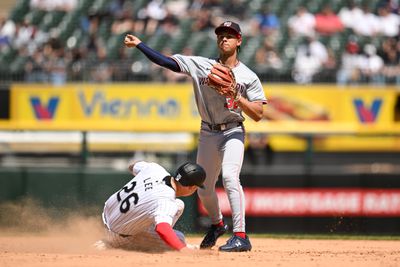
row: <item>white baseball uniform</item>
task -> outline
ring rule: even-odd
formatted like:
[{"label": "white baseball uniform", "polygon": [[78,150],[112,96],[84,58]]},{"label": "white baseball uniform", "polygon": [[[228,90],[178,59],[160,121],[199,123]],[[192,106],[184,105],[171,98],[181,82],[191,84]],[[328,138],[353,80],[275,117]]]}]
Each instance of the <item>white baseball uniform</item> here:
[{"label": "white baseball uniform", "polygon": [[[185,56],[177,54],[172,57],[179,65],[181,72],[191,76],[193,83],[194,91],[196,102],[202,121],[198,147],[197,163],[205,169],[207,176],[204,185],[205,189],[198,189],[198,194],[211,219],[212,224],[216,224],[222,219],[222,215],[215,190],[215,185],[222,169],[222,174],[223,184],[227,193],[232,212],[233,226],[233,232],[245,232],[245,201],[242,187],[240,183],[239,176],[243,161],[245,132],[242,123],[245,119],[238,104],[231,99],[221,95],[208,86],[208,75],[213,65],[217,63],[216,59],[212,59],[196,56]],[[266,104],[265,95],[260,81],[256,74],[243,64],[240,61],[232,70],[235,76],[237,84],[237,88],[243,97],[252,102],[258,101]]]},{"label": "white baseball uniform", "polygon": [[[160,223],[168,223],[173,227],[183,212],[184,208],[184,204],[182,200],[176,198],[174,189],[163,179],[170,175],[163,167],[156,163],[150,163],[142,161],[135,164],[132,171],[135,177],[131,180],[120,190],[115,193],[106,200],[102,216],[106,227],[107,243],[113,247],[140,250],[170,250],[168,246],[159,236],[155,230],[156,225]],[[183,243],[185,241],[182,233],[176,233]]]}]

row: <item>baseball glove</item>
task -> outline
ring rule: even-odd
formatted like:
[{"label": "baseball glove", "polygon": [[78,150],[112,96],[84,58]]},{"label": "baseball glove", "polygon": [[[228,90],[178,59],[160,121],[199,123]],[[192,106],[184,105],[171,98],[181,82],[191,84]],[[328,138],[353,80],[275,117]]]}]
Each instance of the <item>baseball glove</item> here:
[{"label": "baseball glove", "polygon": [[220,94],[233,99],[238,99],[238,92],[236,88],[236,82],[234,74],[230,67],[217,63],[212,68],[208,77],[208,86],[216,90]]}]

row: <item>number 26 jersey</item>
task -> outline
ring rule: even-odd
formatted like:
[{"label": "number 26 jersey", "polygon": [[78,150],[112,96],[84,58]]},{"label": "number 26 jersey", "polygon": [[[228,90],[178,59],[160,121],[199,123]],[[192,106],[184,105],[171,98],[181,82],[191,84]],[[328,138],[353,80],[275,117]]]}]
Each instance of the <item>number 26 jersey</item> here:
[{"label": "number 26 jersey", "polygon": [[173,219],[178,211],[178,207],[175,201],[176,198],[174,189],[164,183],[164,178],[170,175],[163,167],[156,163],[150,163],[142,161],[136,163],[133,168],[133,173],[136,176],[123,187],[109,198],[105,203],[103,217],[108,228],[115,233],[126,235],[133,235],[145,231],[154,230],[155,225],[164,222],[168,223],[172,225]]}]

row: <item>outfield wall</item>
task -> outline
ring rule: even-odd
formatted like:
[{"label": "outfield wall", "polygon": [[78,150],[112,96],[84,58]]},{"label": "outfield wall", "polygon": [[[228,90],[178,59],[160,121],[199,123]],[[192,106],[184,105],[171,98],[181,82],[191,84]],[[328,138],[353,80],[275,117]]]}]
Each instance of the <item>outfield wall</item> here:
[{"label": "outfield wall", "polygon": [[[301,173],[295,174],[252,174],[248,173],[241,176],[246,198],[247,228],[249,232],[270,233],[364,233],[391,234],[400,235],[400,180],[397,174],[341,174],[333,173],[305,175]],[[28,198],[37,200],[44,207],[61,210],[68,209],[79,213],[84,211],[86,207],[90,207],[100,216],[105,200],[130,180],[130,175],[126,172],[107,170],[76,168],[63,169],[15,168],[1,168],[0,173],[0,203]],[[186,205],[184,214],[178,225],[180,229],[191,232],[203,231],[207,221],[202,206],[198,203],[197,196],[183,198]],[[231,224],[229,203],[219,181],[217,190],[221,208],[227,222]],[[0,211],[0,217],[5,215]]]}]

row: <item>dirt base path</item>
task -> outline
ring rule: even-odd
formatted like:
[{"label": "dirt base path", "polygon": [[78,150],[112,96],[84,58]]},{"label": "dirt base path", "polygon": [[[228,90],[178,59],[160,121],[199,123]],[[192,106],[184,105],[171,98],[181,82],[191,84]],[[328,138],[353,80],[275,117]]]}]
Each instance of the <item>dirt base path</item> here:
[{"label": "dirt base path", "polygon": [[[253,251],[244,253],[220,253],[215,249],[207,251],[196,251],[190,254],[175,252],[160,253],[156,254],[135,252],[112,249],[113,250],[97,251],[92,245],[96,240],[96,236],[90,235],[74,235],[63,233],[56,233],[37,235],[28,234],[24,235],[1,232],[0,237],[0,266],[5,267],[67,266],[82,267],[94,266],[99,267],[124,266],[161,266],[165,267],[188,266],[192,267],[237,266],[243,267],[266,266],[309,266],[400,266],[400,241],[372,241],[350,240],[296,240],[284,239],[252,238]],[[188,241],[194,244],[199,244],[200,238],[190,237]],[[222,245],[226,238],[219,240],[218,245]]]}]

